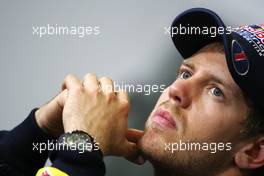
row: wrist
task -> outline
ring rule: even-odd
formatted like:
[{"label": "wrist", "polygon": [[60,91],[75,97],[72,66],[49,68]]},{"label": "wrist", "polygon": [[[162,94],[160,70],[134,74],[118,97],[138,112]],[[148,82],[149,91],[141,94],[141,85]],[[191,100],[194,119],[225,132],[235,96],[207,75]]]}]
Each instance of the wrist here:
[{"label": "wrist", "polygon": [[63,117],[64,119],[63,118],[63,123],[64,133],[70,133],[74,131],[82,131],[86,133],[90,134],[89,131],[85,125],[85,123],[83,123],[78,120],[80,118],[68,117]]},{"label": "wrist", "polygon": [[57,145],[58,147],[50,153],[50,160],[51,160],[53,164],[59,161],[61,162],[72,163],[73,165],[77,165],[79,164],[86,165],[88,161],[89,162],[94,162],[97,160],[102,160],[103,156],[102,152],[97,144],[90,135],[85,132],[81,131],[72,131],[74,132],[66,133],[62,134],[57,141]]},{"label": "wrist", "polygon": [[70,125],[64,125],[64,130],[65,134],[69,133],[68,134],[72,133],[76,131],[81,131],[89,135],[93,140],[93,142],[97,143],[103,156],[107,156],[108,155],[107,148],[108,147],[105,147],[104,143],[101,143],[102,139],[103,139],[102,137],[98,137],[98,135],[94,134],[91,130],[87,130],[87,128],[81,126],[81,125],[74,123],[67,123]]},{"label": "wrist", "polygon": [[[59,143],[59,146],[63,146],[62,149],[63,150],[72,151],[76,153],[82,154],[88,152],[92,152],[97,151],[101,153],[102,154],[98,144],[91,135],[83,131],[77,130],[74,131],[62,134],[58,139],[57,143]],[[61,150],[60,148],[56,150]]]}]

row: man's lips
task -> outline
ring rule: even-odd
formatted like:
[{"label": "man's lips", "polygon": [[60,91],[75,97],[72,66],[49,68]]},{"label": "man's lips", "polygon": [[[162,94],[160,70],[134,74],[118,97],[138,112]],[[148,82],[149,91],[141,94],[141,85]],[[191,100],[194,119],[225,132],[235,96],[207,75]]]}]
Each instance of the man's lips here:
[{"label": "man's lips", "polygon": [[153,118],[153,121],[157,123],[161,126],[165,128],[174,128],[172,129],[176,128],[176,123],[173,119],[170,113],[169,112],[164,110],[160,108],[161,109],[158,109]]}]

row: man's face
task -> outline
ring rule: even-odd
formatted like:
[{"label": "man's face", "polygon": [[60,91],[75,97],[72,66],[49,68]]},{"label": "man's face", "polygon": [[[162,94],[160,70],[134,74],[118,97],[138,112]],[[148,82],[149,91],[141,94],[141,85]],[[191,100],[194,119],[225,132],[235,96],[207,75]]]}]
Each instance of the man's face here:
[{"label": "man's face", "polygon": [[[219,170],[231,165],[233,157],[239,142],[239,138],[242,127],[241,123],[245,119],[248,112],[248,107],[241,91],[232,78],[228,70],[224,53],[219,52],[213,48],[208,47],[202,50],[195,55],[188,59],[182,62],[177,79],[163,92],[148,119],[145,125],[145,133],[139,143],[142,153],[153,163],[154,167],[166,170],[177,171],[183,175],[190,172],[196,175],[205,171],[215,170]],[[216,151],[216,154],[209,149],[207,150],[177,150],[173,151],[168,149],[168,143],[186,143],[197,142],[201,144],[206,143],[210,146],[210,143],[224,143],[225,147],[224,151]],[[172,149],[172,144],[169,148]]]}]

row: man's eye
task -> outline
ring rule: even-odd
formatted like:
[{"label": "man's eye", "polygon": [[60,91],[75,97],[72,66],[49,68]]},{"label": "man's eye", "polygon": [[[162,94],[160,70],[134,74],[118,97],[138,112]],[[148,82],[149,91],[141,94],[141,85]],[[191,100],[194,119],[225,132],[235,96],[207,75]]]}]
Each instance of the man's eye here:
[{"label": "man's eye", "polygon": [[223,93],[221,89],[217,87],[215,87],[211,89],[211,92],[214,96],[219,97],[223,97]]},{"label": "man's eye", "polygon": [[180,74],[180,78],[183,79],[187,79],[192,76],[190,72],[188,71],[182,71]]}]

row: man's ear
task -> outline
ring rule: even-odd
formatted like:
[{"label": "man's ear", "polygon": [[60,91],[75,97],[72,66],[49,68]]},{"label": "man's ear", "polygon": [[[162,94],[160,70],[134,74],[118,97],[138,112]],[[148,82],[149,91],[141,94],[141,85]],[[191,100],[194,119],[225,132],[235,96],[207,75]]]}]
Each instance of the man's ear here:
[{"label": "man's ear", "polygon": [[262,137],[258,138],[250,143],[249,143],[244,146],[235,154],[235,158],[234,159],[237,166],[242,169],[255,169],[260,167],[264,165],[264,136],[260,136]]}]

